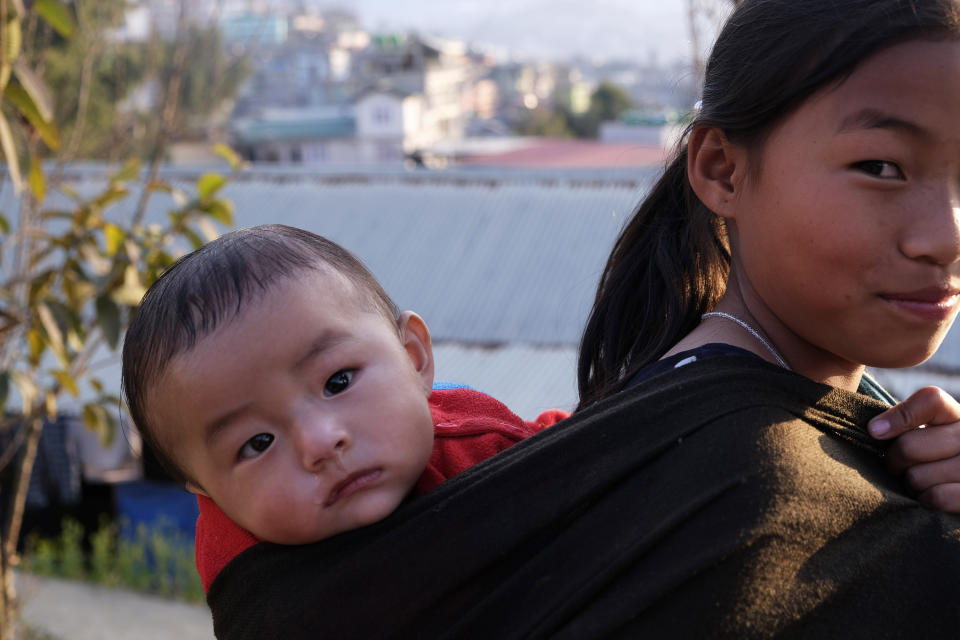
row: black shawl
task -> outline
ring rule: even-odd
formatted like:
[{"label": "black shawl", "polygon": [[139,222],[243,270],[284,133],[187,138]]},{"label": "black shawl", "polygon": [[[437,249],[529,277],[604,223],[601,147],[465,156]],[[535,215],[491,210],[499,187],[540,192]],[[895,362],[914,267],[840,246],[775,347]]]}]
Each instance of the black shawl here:
[{"label": "black shawl", "polygon": [[311,545],[291,547],[260,543],[235,558],[213,583],[208,598],[220,640],[423,638],[752,638],[785,637],[826,638],[960,638],[960,518],[923,507],[883,468],[882,451],[865,433],[864,424],[885,406],[867,397],[824,386],[747,356],[728,356],[688,365],[640,384],[496,456],[404,506],[379,523]]}]

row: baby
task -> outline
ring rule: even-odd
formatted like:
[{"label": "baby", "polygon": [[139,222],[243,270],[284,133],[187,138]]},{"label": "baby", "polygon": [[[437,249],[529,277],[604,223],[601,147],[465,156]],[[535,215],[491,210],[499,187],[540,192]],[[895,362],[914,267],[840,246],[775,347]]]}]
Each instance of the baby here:
[{"label": "baby", "polygon": [[197,560],[205,590],[233,556],[259,540],[291,545],[312,542],[378,521],[392,512],[411,494],[419,494],[566,416],[563,412],[546,412],[534,423],[525,423],[494,399],[466,388],[433,392],[434,363],[428,327],[414,312],[400,312],[368,270],[345,249],[308,231],[271,224],[230,233],[179,260],[149,289],[128,331],[123,350],[123,383],[132,419],[170,473],[200,498],[201,512],[197,532]]},{"label": "baby", "polygon": [[[123,352],[123,383],[131,416],[145,439],[172,476],[198,495],[201,511],[197,527],[197,564],[205,590],[236,554],[261,541],[293,545],[313,542],[384,519],[408,497],[418,495],[567,416],[558,410],[544,413],[534,422],[524,422],[492,397],[467,389],[433,390],[434,363],[428,327],[416,313],[400,311],[363,264],[343,248],[311,232],[279,225],[268,225],[232,232],[177,261],[147,292],[126,336]],[[885,438],[901,436],[891,451],[918,491],[916,470],[956,467],[959,459],[949,443],[924,450],[897,447],[916,435],[917,418],[934,424],[960,420],[960,407],[951,398],[926,391],[878,417],[871,427],[886,426]],[[951,474],[928,479],[936,491],[954,491]]]}]

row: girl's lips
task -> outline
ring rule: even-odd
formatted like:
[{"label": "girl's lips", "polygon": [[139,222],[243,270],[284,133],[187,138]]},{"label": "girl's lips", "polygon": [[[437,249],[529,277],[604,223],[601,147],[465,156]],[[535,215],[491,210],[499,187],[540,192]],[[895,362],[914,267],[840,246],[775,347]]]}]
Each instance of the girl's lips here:
[{"label": "girl's lips", "polygon": [[950,318],[956,311],[958,302],[960,302],[960,293],[953,290],[927,290],[904,294],[893,294],[880,296],[886,301],[903,311],[926,321],[941,322]]},{"label": "girl's lips", "polygon": [[335,485],[328,494],[323,506],[328,507],[377,481],[382,474],[382,469],[366,469],[349,475]]}]

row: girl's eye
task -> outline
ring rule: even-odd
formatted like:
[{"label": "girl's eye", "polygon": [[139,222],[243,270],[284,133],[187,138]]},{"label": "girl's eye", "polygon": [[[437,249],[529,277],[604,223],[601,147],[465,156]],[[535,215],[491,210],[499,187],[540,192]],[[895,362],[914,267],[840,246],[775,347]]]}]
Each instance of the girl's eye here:
[{"label": "girl's eye", "polygon": [[238,457],[242,459],[249,459],[257,457],[267,449],[271,445],[274,440],[274,435],[267,433],[261,433],[252,437],[244,444],[239,452]]},{"label": "girl's eye", "polygon": [[326,382],[324,388],[324,397],[330,397],[336,395],[344,391],[348,388],[352,381],[354,374],[353,370],[341,370],[332,375]]},{"label": "girl's eye", "polygon": [[859,170],[872,176],[883,179],[890,179],[903,180],[906,178],[898,165],[892,162],[876,160],[869,160],[856,163],[853,166]]}]

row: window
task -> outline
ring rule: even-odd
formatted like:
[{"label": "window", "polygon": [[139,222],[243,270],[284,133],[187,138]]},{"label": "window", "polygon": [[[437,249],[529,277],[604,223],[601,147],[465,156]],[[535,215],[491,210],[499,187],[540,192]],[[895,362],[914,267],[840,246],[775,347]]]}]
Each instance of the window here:
[{"label": "window", "polygon": [[377,106],[374,108],[373,117],[374,121],[378,124],[389,124],[392,119],[391,108],[384,106]]}]

